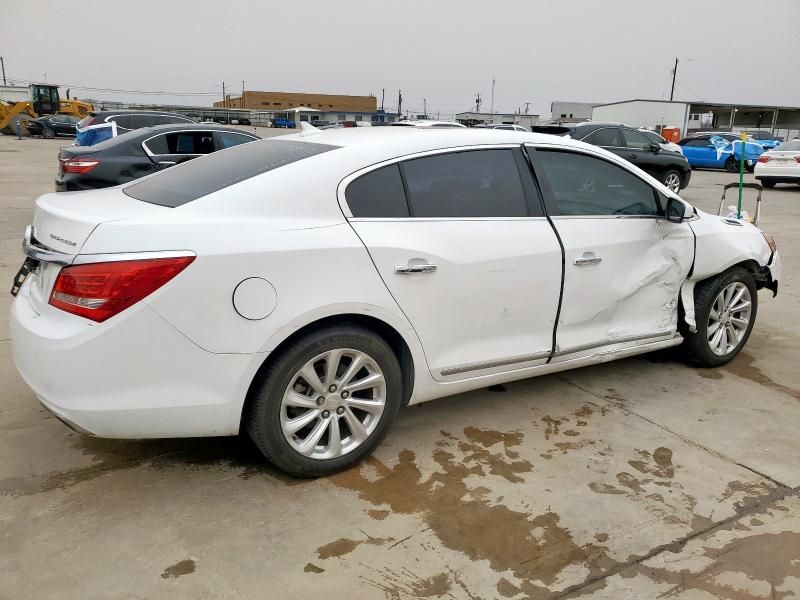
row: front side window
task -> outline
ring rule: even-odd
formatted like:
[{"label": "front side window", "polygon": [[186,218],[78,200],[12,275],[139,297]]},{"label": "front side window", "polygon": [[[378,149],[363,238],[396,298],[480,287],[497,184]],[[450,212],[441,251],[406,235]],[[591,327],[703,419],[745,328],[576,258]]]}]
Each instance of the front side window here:
[{"label": "front side window", "polygon": [[409,160],[402,163],[402,170],[406,181],[411,217],[440,217],[459,218],[482,217],[528,217],[528,209],[518,164],[511,149],[491,149],[444,154]]},{"label": "front side window", "polygon": [[642,150],[649,150],[653,142],[643,133],[639,131],[630,129],[625,129],[624,134],[627,148],[630,148]]},{"label": "front side window", "polygon": [[224,149],[248,142],[255,141],[255,138],[242,134],[230,132],[217,132],[220,148]]},{"label": "front side window", "polygon": [[601,159],[578,153],[555,151],[537,150],[536,155],[537,164],[550,186],[552,196],[546,199],[549,213],[554,216],[619,216],[624,215],[647,216],[658,216],[659,210],[654,191],[648,184],[623,168]]},{"label": "front side window", "polygon": [[702,147],[704,148],[711,144],[709,138],[696,138],[694,139],[684,140],[681,146],[696,147]]},{"label": "front side window", "polygon": [[625,147],[618,127],[609,127],[596,130],[584,138],[583,141],[597,146],[620,147]]}]

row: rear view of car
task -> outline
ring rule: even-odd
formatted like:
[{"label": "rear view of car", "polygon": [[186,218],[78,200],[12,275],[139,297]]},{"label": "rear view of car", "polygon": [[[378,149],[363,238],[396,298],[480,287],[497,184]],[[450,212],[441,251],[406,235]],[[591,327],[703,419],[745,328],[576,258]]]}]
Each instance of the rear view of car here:
[{"label": "rear view of car", "polygon": [[794,140],[785,143],[770,151],[766,152],[759,157],[755,169],[755,177],[765,187],[771,188],[780,183],[800,184],[800,140]]}]

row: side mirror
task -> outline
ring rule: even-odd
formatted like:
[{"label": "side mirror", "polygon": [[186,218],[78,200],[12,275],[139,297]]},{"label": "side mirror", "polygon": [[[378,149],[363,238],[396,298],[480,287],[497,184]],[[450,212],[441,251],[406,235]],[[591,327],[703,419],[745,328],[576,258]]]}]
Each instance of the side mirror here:
[{"label": "side mirror", "polygon": [[688,205],[677,199],[671,197],[668,198],[665,210],[665,217],[667,221],[674,223],[680,223],[691,216],[692,212],[691,206]]},{"label": "side mirror", "polygon": [[651,151],[655,153],[659,153],[661,150],[661,146],[658,144],[651,144],[650,147]]}]

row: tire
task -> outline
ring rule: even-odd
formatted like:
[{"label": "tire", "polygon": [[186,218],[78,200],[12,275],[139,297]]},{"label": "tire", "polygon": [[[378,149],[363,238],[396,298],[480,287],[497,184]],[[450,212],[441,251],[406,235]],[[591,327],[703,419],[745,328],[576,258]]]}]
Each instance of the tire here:
[{"label": "tire", "polygon": [[42,133],[42,137],[46,139],[54,139],[55,137],[55,130],[49,127],[43,127]]},{"label": "tire", "polygon": [[775,181],[760,180],[761,185],[765,188],[769,188],[770,189],[775,187],[776,183]]},{"label": "tire", "polygon": [[734,173],[739,171],[739,167],[738,163],[732,155],[726,161],[724,165],[725,171]]},{"label": "tire", "polygon": [[[696,333],[691,333],[682,318],[679,325],[684,341],[680,349],[687,362],[697,367],[718,367],[731,361],[741,350],[748,340],[757,316],[758,300],[756,287],[752,274],[744,268],[734,267],[697,285],[694,293],[695,307]],[[749,314],[745,315],[745,310],[727,311],[733,319],[727,326],[717,326],[715,330],[724,329],[726,337],[731,327],[738,340],[735,346],[718,347],[716,353],[712,348],[712,344],[716,337],[712,331],[712,337],[709,341],[709,328],[714,326],[719,320],[712,322],[711,315],[712,308],[726,320],[726,311],[715,309],[725,308],[723,292],[730,293],[727,300],[734,300],[741,289],[747,290],[743,293],[743,298],[735,303],[731,302],[734,308],[741,305],[749,294]],[[746,327],[741,324],[742,319],[747,321]]]},{"label": "tire", "polygon": [[682,180],[681,176],[679,172],[675,170],[667,170],[662,176],[661,180],[664,185],[672,191],[676,193],[680,192]]},{"label": "tire", "polygon": [[[397,357],[384,339],[366,328],[352,325],[326,327],[295,340],[260,374],[252,389],[244,414],[244,427],[254,443],[271,463],[288,474],[301,477],[319,477],[347,469],[365,458],[382,441],[395,418],[403,397],[402,375]],[[350,393],[345,388],[381,374],[384,382]],[[318,375],[314,390],[301,371]],[[328,365],[336,360],[335,377],[326,377]],[[350,427],[353,417],[361,423],[361,428]],[[359,366],[353,367],[353,359],[361,355]],[[339,434],[340,444],[335,444],[334,428]],[[355,406],[359,402],[370,410],[362,410]],[[307,425],[295,430],[304,418]],[[382,413],[376,414],[382,402]],[[358,369],[350,375],[350,367]],[[300,451],[306,443],[305,454]]]}]

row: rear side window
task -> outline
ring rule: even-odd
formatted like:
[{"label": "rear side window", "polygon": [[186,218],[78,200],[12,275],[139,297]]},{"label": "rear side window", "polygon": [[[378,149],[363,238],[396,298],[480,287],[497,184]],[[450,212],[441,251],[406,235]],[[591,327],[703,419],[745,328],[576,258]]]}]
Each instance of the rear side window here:
[{"label": "rear side window", "polygon": [[135,129],[154,126],[154,125],[158,124],[154,115],[148,115],[143,114],[139,115],[131,115],[129,123],[128,128]]},{"label": "rear side window", "polygon": [[375,218],[409,217],[409,212],[400,172],[398,164],[393,164],[370,172],[360,177],[349,184],[345,193],[348,206],[354,217]]},{"label": "rear side window", "polygon": [[222,149],[231,147],[248,142],[255,141],[255,138],[242,134],[230,132],[217,132],[217,137],[219,141],[219,148]]},{"label": "rear side window", "polygon": [[243,144],[222,152],[186,162],[129,185],[123,189],[124,194],[142,201],[167,207],[177,207],[211,193],[272,170],[338,148],[331,145],[295,141],[265,140],[255,144]]},{"label": "rear side window", "polygon": [[189,131],[187,132],[175,132],[159,135],[144,142],[144,144],[151,153],[156,155],[169,154],[208,154],[215,151],[212,131]]},{"label": "rear side window", "polygon": [[407,161],[401,164],[407,187],[410,209],[412,217],[445,217],[454,218],[487,217],[528,217],[528,208],[516,159],[511,150],[495,149],[459,152],[432,156]]},{"label": "rear side window", "polygon": [[132,129],[131,123],[132,115],[119,115],[117,116],[113,116],[106,119],[107,122],[115,122],[118,127],[126,129]]},{"label": "rear side window", "polygon": [[551,189],[551,197],[548,201],[548,212],[554,216],[615,216],[619,215],[658,216],[659,210],[654,189],[645,182],[623,168],[601,159],[581,154],[568,152],[537,150],[536,159],[538,166],[542,169]]}]

